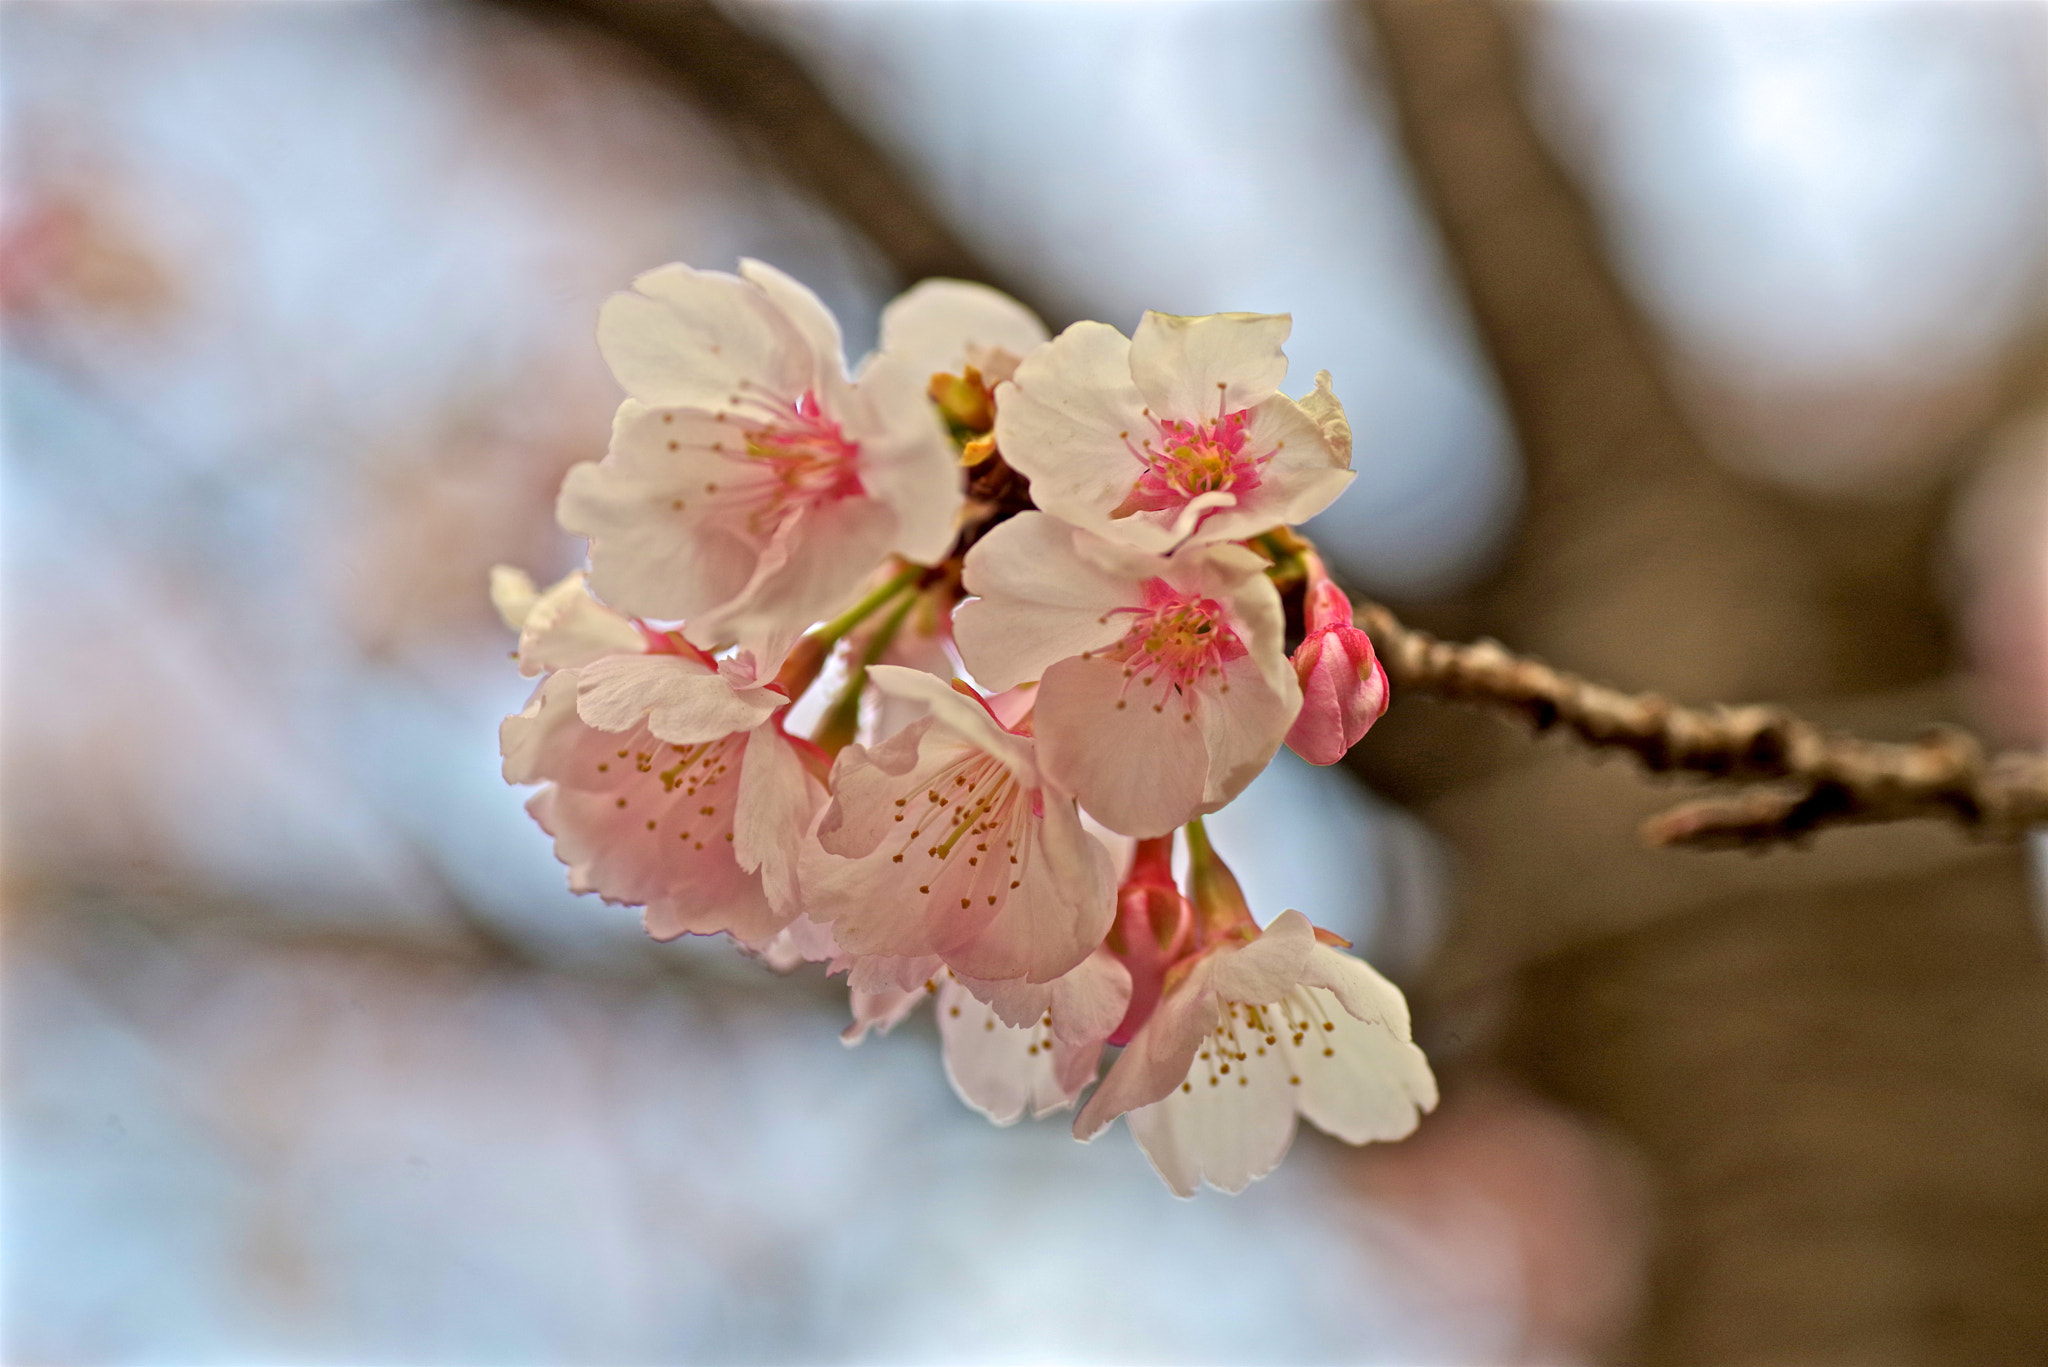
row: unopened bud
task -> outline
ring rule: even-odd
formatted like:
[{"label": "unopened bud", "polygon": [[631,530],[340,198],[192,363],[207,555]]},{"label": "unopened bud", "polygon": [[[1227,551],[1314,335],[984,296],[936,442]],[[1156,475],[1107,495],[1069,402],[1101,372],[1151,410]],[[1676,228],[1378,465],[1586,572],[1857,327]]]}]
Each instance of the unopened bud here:
[{"label": "unopened bud", "polygon": [[1312,631],[1292,658],[1303,695],[1303,704],[1287,736],[1286,744],[1310,764],[1336,764],[1385,712],[1389,699],[1389,684],[1366,632],[1348,624],[1349,604],[1344,605],[1344,623],[1326,625]]}]

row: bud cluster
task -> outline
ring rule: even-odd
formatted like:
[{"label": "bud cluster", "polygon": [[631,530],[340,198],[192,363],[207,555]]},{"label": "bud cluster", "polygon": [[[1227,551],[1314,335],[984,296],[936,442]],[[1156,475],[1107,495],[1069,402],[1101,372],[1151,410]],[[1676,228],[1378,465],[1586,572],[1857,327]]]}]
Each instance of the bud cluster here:
[{"label": "bud cluster", "polygon": [[[745,260],[736,276],[673,265],[644,274],[601,313],[599,346],[626,392],[605,458],[570,470],[557,509],[563,527],[590,539],[588,568],[541,592],[518,570],[497,570],[491,591],[539,688],[500,731],[507,781],[542,785],[528,803],[579,891],[642,908],[650,935],[722,934],[781,970],[814,961],[848,977],[855,1041],[935,999],[948,1074],[962,1098],[1000,1124],[1080,1105],[1074,1133],[1089,1139],[1121,1114],[1173,1190],[1240,1189],[1284,1157],[1299,1116],[1352,1143],[1405,1135],[1436,1095],[1399,991],[1294,910],[1260,929],[1200,820],[1237,797],[1284,744],[1319,765],[1337,762],[1386,708],[1387,678],[1312,546],[1291,528],[1331,503],[1350,481],[1351,434],[1326,372],[1302,400],[1284,396],[1286,316],[1146,314],[1133,336],[1081,322],[1054,338],[1018,303],[980,285],[928,280],[888,306],[877,351],[849,371],[835,320],[810,291],[767,265]],[[1185,832],[1186,891],[1173,870]],[[1288,651],[1290,608],[1306,634]]]}]

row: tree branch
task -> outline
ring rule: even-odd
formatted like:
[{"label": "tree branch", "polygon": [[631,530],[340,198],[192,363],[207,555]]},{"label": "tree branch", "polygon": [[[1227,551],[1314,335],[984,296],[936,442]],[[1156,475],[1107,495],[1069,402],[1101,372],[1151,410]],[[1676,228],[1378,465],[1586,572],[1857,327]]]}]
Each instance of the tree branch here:
[{"label": "tree branch", "polygon": [[1765,787],[1687,802],[1648,820],[1642,834],[1654,845],[1761,849],[1837,825],[1931,818],[1945,819],[1982,838],[2012,840],[2048,819],[2048,753],[2009,752],[1988,760],[1977,738],[1958,728],[1939,725],[1911,743],[1880,742],[1827,730],[1776,705],[1685,707],[1653,693],[1627,693],[1560,671],[1494,643],[1454,644],[1406,626],[1379,604],[1360,600],[1354,608],[1358,624],[1369,632],[1395,687],[1514,712],[1540,733],[1561,726],[1594,750],[1627,750],[1648,770]]}]

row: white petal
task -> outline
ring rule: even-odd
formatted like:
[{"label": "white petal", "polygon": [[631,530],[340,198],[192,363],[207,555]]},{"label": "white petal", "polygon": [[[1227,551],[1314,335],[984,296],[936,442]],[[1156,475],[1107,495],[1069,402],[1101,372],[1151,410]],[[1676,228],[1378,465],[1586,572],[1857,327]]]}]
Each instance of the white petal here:
[{"label": "white petal", "polygon": [[790,741],[769,720],[752,729],[740,775],[734,827],[734,854],[741,868],[760,873],[769,903],[780,911],[794,916],[800,905],[796,857],[816,812],[825,800],[824,788],[812,779]]},{"label": "white petal", "polygon": [[522,629],[527,614],[539,597],[534,581],[525,571],[511,565],[495,565],[490,569],[489,586],[491,600],[501,619],[510,630],[517,632]]},{"label": "white petal", "polygon": [[1158,674],[1127,674],[1128,666],[1100,657],[1066,659],[1047,669],[1039,686],[1033,724],[1042,761],[1051,779],[1077,795],[1092,816],[1114,831],[1141,838],[1165,834],[1192,818],[1201,808],[1209,771],[1208,742],[1191,706]]},{"label": "white petal", "polygon": [[1106,324],[1084,322],[1073,325],[1024,360],[1012,381],[998,388],[995,436],[1007,462],[1030,479],[1034,504],[1045,512],[1113,539],[1164,551],[1173,543],[1168,535],[1150,528],[1125,528],[1108,516],[1121,503],[1145,468],[1127,444],[1150,431],[1144,400],[1130,379],[1130,342]]},{"label": "white petal", "polygon": [[630,620],[593,600],[580,572],[574,572],[538,596],[525,613],[518,652],[521,673],[530,676],[557,669],[578,667],[611,655],[643,653],[647,646],[638,629]]},{"label": "white petal", "polygon": [[809,388],[830,407],[830,401],[840,395],[847,383],[841,332],[836,319],[811,289],[769,264],[750,258],[742,258],[738,266],[741,278],[759,288],[808,345],[813,363]]},{"label": "white petal", "polygon": [[1311,951],[1299,981],[1306,985],[1330,990],[1349,1014],[1360,1019],[1381,1024],[1396,1037],[1405,1041],[1411,1037],[1408,1006],[1401,991],[1363,960],[1318,942]]},{"label": "white petal", "polygon": [[960,374],[975,354],[1001,350],[1021,359],[1049,338],[1045,327],[1032,312],[1008,296],[985,285],[950,279],[927,279],[892,301],[883,311],[880,328],[880,352],[898,359],[926,379],[934,373]]},{"label": "white petal", "polygon": [[751,525],[762,475],[728,450],[745,441],[733,428],[702,413],[652,409],[629,399],[618,410],[606,459],[570,468],[557,503],[557,518],[566,530],[591,538],[591,581],[597,592],[622,611],[645,617],[688,621],[728,602],[748,585],[771,530]]},{"label": "white petal", "polygon": [[863,583],[883,560],[894,537],[895,515],[886,505],[871,499],[851,498],[809,509],[780,526],[759,559],[750,582],[729,602],[690,621],[685,632],[694,643],[710,649],[731,641],[743,645],[764,661],[779,661],[803,631],[853,602]]},{"label": "white petal", "polygon": [[1000,758],[1029,782],[1035,783],[1037,770],[1027,742],[1003,729],[985,707],[953,688],[950,683],[922,670],[877,664],[868,669],[869,682],[881,693],[926,707],[935,723],[973,747]]},{"label": "white petal", "polygon": [[658,739],[676,744],[697,744],[753,729],[787,701],[779,694],[764,687],[736,690],[729,680],[696,660],[676,655],[609,656],[579,669],[577,709],[582,721],[603,731],[624,731],[644,721]]},{"label": "white petal", "polygon": [[1036,1021],[1021,1028],[1004,1023],[992,1008],[977,1001],[966,988],[949,978],[939,986],[937,1011],[947,1077],[962,1101],[998,1125],[1012,1125],[1028,1111],[1037,1118],[1072,1105],[1073,1098],[1060,1084],[1050,1032]]},{"label": "white petal", "polygon": [[1179,1196],[1192,1197],[1203,1180],[1222,1191],[1236,1193],[1277,1167],[1290,1147],[1296,1127],[1294,1097],[1286,1076],[1278,1067],[1241,1068],[1220,1076],[1198,1062],[1193,1073],[1162,1100],[1131,1112],[1127,1119],[1134,1138],[1171,1189]]},{"label": "white petal", "polygon": [[1286,376],[1287,362],[1282,347],[1291,330],[1291,316],[1233,313],[1188,317],[1147,311],[1130,341],[1130,375],[1155,415],[1185,421],[1210,420],[1254,406],[1275,393]]},{"label": "white petal", "polygon": [[1303,1047],[1291,1050],[1293,1065],[1301,1079],[1296,1100],[1301,1113],[1325,1132],[1353,1144],[1398,1139],[1413,1131],[1422,1113],[1434,1108],[1438,1096],[1435,1081],[1422,1051],[1378,1021],[1361,1020],[1344,1010],[1334,994],[1323,988],[1305,988],[1305,992],[1333,1029],[1313,1031]]},{"label": "white petal", "polygon": [[1315,389],[1299,401],[1300,408],[1315,424],[1340,465],[1348,467],[1352,458],[1353,434],[1342,406],[1332,390],[1330,371],[1322,370],[1315,376]]},{"label": "white petal", "polygon": [[951,546],[965,499],[965,472],[959,465],[957,453],[926,392],[927,380],[900,361],[884,355],[865,368],[856,388],[866,420],[855,432],[861,445],[860,470],[863,488],[897,515],[892,551],[918,564],[939,562]]},{"label": "white petal", "polygon": [[1317,947],[1312,924],[1299,911],[1289,910],[1277,917],[1251,943],[1238,950],[1218,953],[1210,981],[1211,989],[1225,1001],[1263,1005],[1275,1002],[1300,982],[1313,950]]},{"label": "white petal", "polygon": [[601,308],[598,330],[599,348],[618,381],[634,398],[656,407],[696,407],[712,412],[729,410],[743,386],[756,386],[792,399],[809,384],[813,362],[808,344],[759,287],[722,272],[699,271],[676,263],[644,274],[634,281],[634,292],[615,294]]},{"label": "white petal", "polygon": [[[958,606],[953,617],[954,638],[968,669],[987,689],[1004,690],[1038,678],[1051,663],[1114,643],[1129,629],[1129,619],[1115,610],[1142,601],[1142,578],[1157,571],[1155,559],[1111,544],[1038,511],[1013,516],[975,544],[964,559],[963,576],[967,591],[981,596]],[[1076,544],[1084,537],[1096,554],[1082,555]]]}]

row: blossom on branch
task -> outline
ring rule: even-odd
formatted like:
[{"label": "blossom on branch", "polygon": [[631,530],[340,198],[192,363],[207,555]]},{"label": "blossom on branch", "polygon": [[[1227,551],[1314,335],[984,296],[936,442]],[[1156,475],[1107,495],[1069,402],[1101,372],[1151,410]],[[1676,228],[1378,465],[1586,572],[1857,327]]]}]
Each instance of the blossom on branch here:
[{"label": "blossom on branch", "polygon": [[996,441],[1009,464],[1028,478],[1036,506],[1072,524],[1143,549],[1164,553],[1186,542],[1243,539],[1278,525],[1302,522],[1328,506],[1350,482],[1350,430],[1324,372],[1311,395],[1299,403],[1278,392],[1288,366],[1281,348],[1292,326],[1289,316],[1234,313],[1191,318],[1147,311],[1132,339],[1101,323],[1079,322],[1025,359],[1010,382],[997,390]]},{"label": "blossom on branch", "polygon": [[[541,591],[519,570],[494,570],[491,595],[539,686],[499,735],[507,780],[542,785],[528,802],[579,891],[642,908],[654,936],[723,933],[778,972],[813,963],[846,980],[851,1046],[935,1002],[947,1078],[964,1102],[1000,1126],[1080,1105],[1074,1134],[1090,1139],[1121,1115],[1172,1190],[1239,1189],[1280,1162],[1301,1117],[1352,1143],[1405,1135],[1437,1095],[1398,990],[1293,910],[1260,930],[1200,819],[1238,797],[1285,743],[1318,764],[1339,759],[1386,708],[1386,676],[1311,544],[1289,528],[1325,507],[1350,482],[1351,435],[1326,373],[1300,402],[1284,396],[1286,316],[1146,314],[1132,339],[1092,322],[1055,337],[1018,302],[968,281],[924,281],[883,310],[879,351],[849,373],[837,324],[809,290],[757,261],[733,275],[673,265],[645,274],[604,306],[598,342],[625,391],[605,458],[570,470],[556,509],[564,528],[590,536],[589,567]],[[1289,660],[1285,637],[1298,601],[1307,637]],[[1185,894],[1173,872],[1180,829],[1190,852]]]},{"label": "blossom on branch", "polygon": [[1193,545],[1159,556],[1104,539],[1041,513],[1023,513],[984,537],[965,558],[964,586],[979,596],[955,609],[955,638],[967,667],[986,685],[1000,690],[1037,680],[1032,722],[1046,769],[1105,827],[1136,837],[1160,836],[1234,798],[1270,761],[1294,721],[1302,693],[1285,655],[1282,608],[1261,556],[1238,545]]},{"label": "blossom on branch", "polygon": [[707,650],[738,642],[771,664],[804,629],[850,603],[863,580],[891,553],[926,564],[945,556],[965,493],[953,448],[924,393],[927,376],[883,353],[849,377],[836,321],[810,291],[762,262],[743,261],[739,277],[672,264],[647,273],[606,303],[599,323],[599,347],[628,396],[616,416],[605,459],[571,469],[557,508],[564,528],[591,537],[591,584],[608,603],[641,617],[685,621],[688,639]]},{"label": "blossom on branch", "polygon": [[882,692],[921,701],[929,714],[873,747],[851,745],[841,752],[830,775],[831,799],[802,855],[801,886],[807,914],[829,925],[840,946],[853,955],[936,956],[961,976],[992,981],[1021,978],[1043,984],[1075,967],[1099,944],[1113,914],[1115,875],[1108,853],[1082,826],[1074,799],[1043,774],[1033,738],[1004,729],[982,703],[921,671],[878,665],[868,673]]}]

